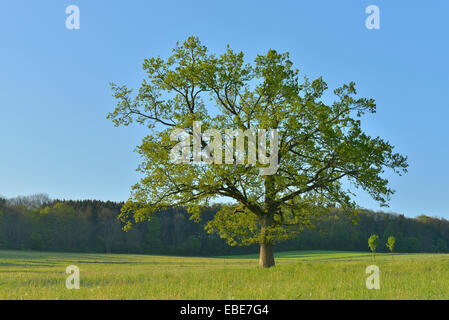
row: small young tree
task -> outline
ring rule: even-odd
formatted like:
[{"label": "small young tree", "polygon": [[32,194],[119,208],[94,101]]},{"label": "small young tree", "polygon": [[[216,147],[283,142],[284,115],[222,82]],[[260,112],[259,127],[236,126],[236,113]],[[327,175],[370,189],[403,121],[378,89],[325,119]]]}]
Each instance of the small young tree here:
[{"label": "small young tree", "polygon": [[387,241],[386,245],[390,252],[393,253],[395,242],[395,237],[393,236],[389,236]]},{"label": "small young tree", "polygon": [[368,242],[368,244],[370,249],[372,252],[373,258],[374,263],[375,261],[375,252],[378,245],[379,238],[378,235],[374,234],[373,234],[369,237]]}]

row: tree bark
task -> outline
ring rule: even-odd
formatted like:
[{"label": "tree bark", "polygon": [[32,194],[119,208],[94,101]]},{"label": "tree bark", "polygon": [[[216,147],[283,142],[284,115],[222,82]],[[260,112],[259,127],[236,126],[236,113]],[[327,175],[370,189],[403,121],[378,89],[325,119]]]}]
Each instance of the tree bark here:
[{"label": "tree bark", "polygon": [[269,268],[275,266],[274,254],[273,253],[272,244],[270,243],[260,243],[260,247],[259,266],[261,268]]},{"label": "tree bark", "polygon": [[268,233],[266,228],[271,226],[274,218],[270,215],[265,215],[260,218],[261,230],[260,244],[259,265],[260,268],[269,268],[275,266],[275,263],[272,244],[271,239],[267,239]]}]

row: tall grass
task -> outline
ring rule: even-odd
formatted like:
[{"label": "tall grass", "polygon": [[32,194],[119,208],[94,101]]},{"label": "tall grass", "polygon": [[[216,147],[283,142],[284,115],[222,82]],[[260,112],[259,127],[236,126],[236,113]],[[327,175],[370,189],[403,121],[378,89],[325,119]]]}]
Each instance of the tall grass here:
[{"label": "tall grass", "polygon": [[[236,257],[198,258],[134,255],[76,254],[9,251],[0,251],[0,299],[203,299],[449,299],[449,255],[435,254],[396,254],[394,260],[390,254],[378,254],[376,264],[380,269],[380,290],[368,290],[365,285],[366,277],[365,270],[367,266],[373,264],[369,253],[312,251],[289,252],[277,254],[277,267],[263,270],[257,269],[257,256],[252,255]],[[75,264],[81,269],[81,288],[77,290],[68,290],[65,286],[65,267]]]}]

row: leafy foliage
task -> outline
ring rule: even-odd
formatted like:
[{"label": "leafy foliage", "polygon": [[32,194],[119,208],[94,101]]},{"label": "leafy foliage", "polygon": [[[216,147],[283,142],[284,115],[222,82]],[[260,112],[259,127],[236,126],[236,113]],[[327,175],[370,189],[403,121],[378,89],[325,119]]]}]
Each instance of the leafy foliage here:
[{"label": "leafy foliage", "polygon": [[386,245],[390,252],[393,252],[396,240],[394,236],[389,236]]},{"label": "leafy foliage", "polygon": [[373,259],[375,260],[375,255],[376,249],[378,245],[379,241],[379,239],[378,235],[374,234],[373,234],[369,237],[368,241],[368,245],[370,249],[371,250],[373,255]]},{"label": "leafy foliage", "polygon": [[[229,46],[222,55],[213,54],[195,37],[189,37],[185,42],[174,47],[171,56],[164,60],[159,57],[146,59],[142,65],[147,76],[134,96],[132,90],[123,85],[111,84],[118,106],[107,116],[117,125],[127,126],[134,122],[146,126],[150,132],[137,149],[142,161],[138,169],[144,177],[132,189],[131,197],[122,208],[121,217],[128,228],[135,223],[144,221],[156,213],[171,207],[186,207],[194,220],[201,221],[201,208],[206,207],[213,199],[230,198],[234,204],[222,208],[207,225],[208,232],[217,232],[231,244],[273,243],[290,238],[299,230],[315,225],[330,207],[342,207],[354,213],[357,208],[353,192],[347,185],[363,189],[382,205],[387,205],[393,192],[383,174],[387,168],[399,174],[406,172],[407,164],[406,157],[394,152],[394,147],[380,137],[372,138],[361,130],[361,116],[375,112],[376,106],[373,99],[358,97],[353,81],[334,90],[335,101],[329,104],[323,101],[329,87],[321,77],[311,81],[306,77],[301,82],[298,69],[294,69],[288,53],[280,53],[271,49],[266,54],[258,55],[252,63],[245,62],[243,52],[235,52]],[[275,175],[259,176],[260,163],[232,165],[209,163],[174,164],[169,161],[169,152],[176,142],[170,140],[170,133],[175,129],[184,129],[192,133],[193,121],[201,121],[203,130],[216,128],[220,130],[277,129],[279,138],[278,168]],[[194,149],[189,151],[191,161],[197,155]]]}]

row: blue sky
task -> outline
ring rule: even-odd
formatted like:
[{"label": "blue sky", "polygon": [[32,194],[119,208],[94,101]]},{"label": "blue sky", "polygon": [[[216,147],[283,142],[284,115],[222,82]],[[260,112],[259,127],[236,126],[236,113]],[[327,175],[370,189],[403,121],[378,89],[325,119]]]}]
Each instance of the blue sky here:
[{"label": "blue sky", "polygon": [[[355,81],[361,95],[375,98],[378,106],[377,113],[365,119],[364,127],[370,134],[383,137],[396,146],[398,152],[408,155],[410,164],[409,173],[403,177],[391,176],[391,186],[397,190],[387,210],[413,216],[424,214],[449,218],[449,207],[446,201],[449,194],[449,136],[448,129],[449,107],[449,44],[447,40],[449,4],[448,0],[434,0],[430,2],[329,0],[313,1],[118,1],[56,0],[41,2],[35,1],[3,0],[0,5],[0,194],[8,197],[44,192],[55,198],[117,200],[126,200],[131,186],[139,179],[135,171],[139,160],[133,151],[147,132],[139,127],[115,128],[105,115],[115,107],[108,83],[112,81],[136,88],[144,76],[141,67],[144,58],[160,55],[166,57],[176,42],[195,34],[212,51],[222,52],[228,43],[235,49],[244,51],[249,59],[270,48],[291,53],[291,58],[302,73],[312,78],[322,75],[332,89],[346,82]],[[65,26],[65,7],[73,4],[80,7],[80,30],[68,30]],[[373,4],[380,8],[380,30],[368,30],[365,26],[365,7]],[[367,195],[359,194],[359,204],[370,209],[380,209]]]}]

